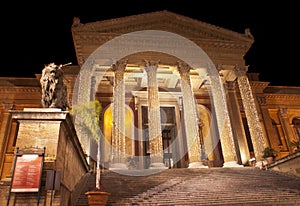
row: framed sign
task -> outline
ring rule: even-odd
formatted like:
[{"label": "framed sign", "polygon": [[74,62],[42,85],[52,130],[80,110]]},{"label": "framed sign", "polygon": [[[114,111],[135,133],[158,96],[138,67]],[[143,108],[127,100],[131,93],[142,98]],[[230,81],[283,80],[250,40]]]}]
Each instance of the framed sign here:
[{"label": "framed sign", "polygon": [[41,178],[43,162],[43,156],[38,154],[24,154],[20,155],[17,155],[16,158],[15,167],[14,169],[12,183],[11,188],[11,192],[37,192],[39,191]]}]

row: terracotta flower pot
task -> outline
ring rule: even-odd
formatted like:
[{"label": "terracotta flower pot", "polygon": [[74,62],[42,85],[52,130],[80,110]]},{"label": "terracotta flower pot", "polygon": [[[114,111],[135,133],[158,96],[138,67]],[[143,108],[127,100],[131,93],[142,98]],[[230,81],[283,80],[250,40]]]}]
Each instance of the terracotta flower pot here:
[{"label": "terracotta flower pot", "polygon": [[267,160],[268,164],[272,163],[274,159],[274,157],[266,157],[266,162]]},{"label": "terracotta flower pot", "polygon": [[110,194],[109,192],[101,191],[89,191],[84,194],[86,195],[88,199],[88,203],[89,205],[98,206],[102,206],[106,205],[106,204],[108,200],[108,198]]}]

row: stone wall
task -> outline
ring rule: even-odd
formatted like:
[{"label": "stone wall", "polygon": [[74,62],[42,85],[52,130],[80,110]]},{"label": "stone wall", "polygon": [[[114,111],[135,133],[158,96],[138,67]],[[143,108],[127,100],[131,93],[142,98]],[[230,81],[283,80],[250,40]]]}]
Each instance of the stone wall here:
[{"label": "stone wall", "polygon": [[293,175],[300,177],[300,151],[297,152],[292,154],[291,154],[278,160],[277,160],[269,165],[268,168],[278,172],[285,173]]},{"label": "stone wall", "polygon": [[[41,183],[39,205],[49,205],[51,197],[54,197],[51,204],[53,205],[68,206],[76,187],[76,183],[80,182],[80,181],[89,170],[89,167],[79,141],[73,124],[72,118],[68,112],[55,109],[25,109],[22,111],[11,111],[13,120],[19,122],[19,128],[17,136],[16,147],[20,149],[27,148],[45,148],[43,169]],[[22,194],[18,193],[11,193],[9,205],[20,205],[25,202],[29,205],[37,205],[37,201],[38,193],[32,193]],[[46,190],[45,187],[47,180],[47,170],[56,170],[60,175],[60,185],[59,190]],[[7,205],[11,178],[7,178],[0,182],[0,197],[1,199],[0,206]]]}]

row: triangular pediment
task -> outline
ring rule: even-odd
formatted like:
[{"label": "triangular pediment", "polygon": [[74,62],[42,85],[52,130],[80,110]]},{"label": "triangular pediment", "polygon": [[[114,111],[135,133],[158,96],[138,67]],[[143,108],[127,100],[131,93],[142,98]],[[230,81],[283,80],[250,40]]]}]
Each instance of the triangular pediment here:
[{"label": "triangular pediment", "polygon": [[123,17],[83,24],[79,22],[74,22],[73,26],[73,30],[77,31],[108,33],[117,33],[122,34],[142,30],[161,30],[166,31],[173,32],[186,37],[190,39],[196,38],[207,39],[215,39],[231,41],[252,41],[248,34],[243,34],[239,33],[217,26],[208,23],[193,19],[189,17],[177,14],[169,11],[164,10],[161,11]]},{"label": "triangular pediment", "polygon": [[233,49],[237,56],[243,56],[249,49],[254,41],[254,40],[248,29],[245,29],[245,33],[240,33],[191,18],[165,10],[161,11],[140,14],[100,21],[84,23],[80,22],[80,18],[74,18],[72,29],[74,43],[79,64],[81,64],[87,56],[93,52],[93,50],[110,40],[120,35],[132,32],[146,30],[160,30],[174,33],[189,39],[194,42],[202,48],[209,48],[208,50],[219,48],[228,50]]}]

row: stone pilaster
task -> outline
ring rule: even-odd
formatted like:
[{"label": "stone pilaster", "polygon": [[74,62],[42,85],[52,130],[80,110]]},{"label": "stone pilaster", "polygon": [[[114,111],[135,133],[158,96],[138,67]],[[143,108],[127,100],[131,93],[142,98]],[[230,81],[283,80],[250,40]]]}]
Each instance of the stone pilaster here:
[{"label": "stone pilaster", "polygon": [[[14,139],[12,139],[13,135],[14,137],[17,130],[17,128],[13,129],[13,127],[17,127],[18,126],[12,126],[14,125],[12,121],[11,114],[4,110],[1,115],[1,122],[0,133],[2,138],[0,138],[0,165],[1,163],[0,170],[1,168],[0,177],[1,179],[11,175],[11,169],[13,164],[14,154],[13,155],[14,150],[13,143]],[[15,130],[15,131],[11,131],[14,130]]]},{"label": "stone pilaster", "polygon": [[0,133],[2,138],[0,138],[0,155],[1,158],[3,153],[4,155],[6,152],[5,148],[7,147],[7,142],[9,137],[8,136],[8,132],[9,124],[11,124],[11,116],[9,112],[3,111],[1,115],[1,122]]},{"label": "stone pilaster", "polygon": [[272,137],[274,133],[278,132],[274,130],[274,126],[269,112],[268,107],[266,107],[267,103],[266,101],[267,101],[265,96],[258,96],[257,99],[257,103],[260,107],[260,112],[265,125],[265,130],[266,134],[265,141],[266,144],[270,144],[270,138],[268,137]]},{"label": "stone pilaster", "polygon": [[285,142],[290,152],[294,152],[293,151],[289,143],[290,140],[293,136],[293,132],[292,134],[290,123],[289,125],[288,114],[288,109],[286,108],[280,108],[278,112],[278,116],[279,118],[283,129],[284,137]]},{"label": "stone pilaster", "polygon": [[254,151],[255,156],[258,161],[261,159],[263,150],[266,145],[264,140],[262,127],[260,122],[259,117],[257,110],[249,81],[246,75],[246,73],[248,69],[248,67],[244,66],[246,67],[235,67],[235,72],[237,76],[237,80],[242,100],[245,111],[250,134],[253,145]]},{"label": "stone pilaster", "polygon": [[148,93],[148,107],[149,135],[150,153],[151,163],[150,168],[161,167],[165,167],[163,163],[163,155],[162,136],[161,125],[160,108],[158,92],[157,73],[158,62],[154,61],[146,61],[145,65],[145,69],[147,73],[148,87],[147,89]]},{"label": "stone pilaster", "polygon": [[114,84],[113,101],[113,117],[112,140],[112,164],[110,165],[110,169],[115,169],[121,167],[122,169],[126,168],[126,156],[125,151],[126,153],[125,142],[125,92],[124,75],[126,66],[126,62],[125,60],[119,61],[112,65],[112,69],[115,74]]}]

